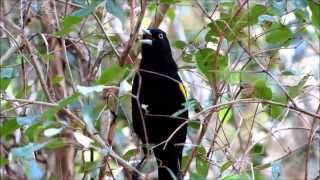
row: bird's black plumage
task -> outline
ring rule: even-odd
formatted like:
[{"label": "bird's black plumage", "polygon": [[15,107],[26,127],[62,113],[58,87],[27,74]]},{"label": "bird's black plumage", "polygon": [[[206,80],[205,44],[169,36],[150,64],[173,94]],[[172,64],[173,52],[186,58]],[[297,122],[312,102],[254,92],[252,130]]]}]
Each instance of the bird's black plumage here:
[{"label": "bird's black plumage", "polygon": [[[159,29],[149,29],[143,34],[142,53],[142,58],[139,69],[134,78],[132,93],[137,97],[132,97],[132,107],[133,127],[135,132],[144,144],[158,145],[153,149],[158,165],[158,175],[160,180],[170,180],[172,177],[168,169],[178,178],[181,164],[183,145],[186,139],[187,129],[186,121],[188,117],[188,112],[181,113],[177,116],[171,116],[175,113],[184,108],[183,104],[186,100],[184,87],[178,73],[178,68],[172,56],[170,45],[165,33]],[[164,147],[166,141],[174,132],[174,134]],[[145,129],[147,133],[145,134]]]}]

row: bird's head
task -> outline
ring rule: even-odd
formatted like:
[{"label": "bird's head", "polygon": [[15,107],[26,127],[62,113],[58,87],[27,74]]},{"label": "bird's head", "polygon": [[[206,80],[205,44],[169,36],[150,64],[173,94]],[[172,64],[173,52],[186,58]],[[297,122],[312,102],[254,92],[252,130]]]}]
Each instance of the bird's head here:
[{"label": "bird's head", "polygon": [[141,39],[142,46],[142,50],[143,54],[145,51],[152,53],[154,55],[158,55],[166,53],[167,54],[171,56],[171,50],[169,42],[165,32],[159,29],[144,29],[143,32],[142,41]]},{"label": "bird's head", "polygon": [[145,29],[147,30],[143,30],[143,34],[141,42],[142,44],[142,63],[144,67],[145,68],[157,71],[175,71],[177,70],[177,66],[173,59],[171,51],[170,44],[165,32],[159,29]]}]

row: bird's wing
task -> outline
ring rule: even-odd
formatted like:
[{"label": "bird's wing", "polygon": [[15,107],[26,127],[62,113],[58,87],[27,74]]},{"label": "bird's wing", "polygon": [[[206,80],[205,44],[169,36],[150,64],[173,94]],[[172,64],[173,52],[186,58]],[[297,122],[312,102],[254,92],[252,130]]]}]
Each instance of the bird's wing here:
[{"label": "bird's wing", "polygon": [[179,83],[179,88],[185,99],[187,99],[187,94],[186,90],[184,86],[180,81]]}]

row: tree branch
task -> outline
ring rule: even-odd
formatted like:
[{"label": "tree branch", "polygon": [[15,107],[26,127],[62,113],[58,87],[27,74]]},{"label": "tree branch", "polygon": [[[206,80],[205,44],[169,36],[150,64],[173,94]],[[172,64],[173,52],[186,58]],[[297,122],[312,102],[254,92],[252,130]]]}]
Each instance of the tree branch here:
[{"label": "tree branch", "polygon": [[141,11],[138,19],[135,26],[134,31],[130,34],[130,38],[124,51],[123,52],[119,62],[120,66],[124,65],[128,57],[132,64],[134,63],[133,59],[129,56],[129,52],[130,52],[133,45],[137,38],[142,21],[143,20],[147,5],[147,0],[142,0],[141,3]]}]

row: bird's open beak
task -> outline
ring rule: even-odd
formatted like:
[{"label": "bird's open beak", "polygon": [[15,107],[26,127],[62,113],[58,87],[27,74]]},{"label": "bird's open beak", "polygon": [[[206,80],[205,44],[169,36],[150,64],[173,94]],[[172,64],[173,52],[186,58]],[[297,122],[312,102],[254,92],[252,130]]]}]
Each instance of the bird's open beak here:
[{"label": "bird's open beak", "polygon": [[152,40],[150,39],[143,39],[139,41],[143,44],[146,44],[152,46]]},{"label": "bird's open beak", "polygon": [[144,39],[140,40],[142,44],[146,44],[152,46],[152,32],[151,34],[150,30],[144,29],[142,30],[143,34],[143,38]]},{"label": "bird's open beak", "polygon": [[146,29],[144,29],[142,30],[144,35],[147,35],[152,36],[152,32],[151,34],[150,30]]}]

